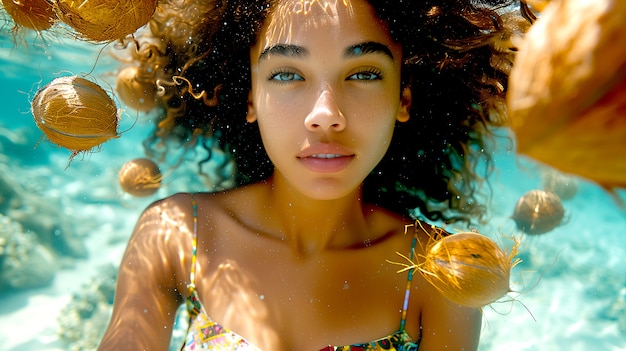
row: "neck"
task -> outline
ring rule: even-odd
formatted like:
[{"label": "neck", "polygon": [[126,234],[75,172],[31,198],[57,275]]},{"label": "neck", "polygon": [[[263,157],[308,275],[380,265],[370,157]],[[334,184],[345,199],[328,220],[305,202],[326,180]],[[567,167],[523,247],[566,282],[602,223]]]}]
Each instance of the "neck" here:
[{"label": "neck", "polygon": [[291,187],[281,176],[276,174],[268,180],[270,192],[268,196],[268,206],[272,211],[275,217],[278,229],[283,237],[295,250],[298,255],[309,256],[327,249],[335,249],[353,247],[361,245],[368,240],[368,223],[366,213],[368,207],[363,204],[360,188],[340,198],[329,200],[313,199],[304,195]]}]

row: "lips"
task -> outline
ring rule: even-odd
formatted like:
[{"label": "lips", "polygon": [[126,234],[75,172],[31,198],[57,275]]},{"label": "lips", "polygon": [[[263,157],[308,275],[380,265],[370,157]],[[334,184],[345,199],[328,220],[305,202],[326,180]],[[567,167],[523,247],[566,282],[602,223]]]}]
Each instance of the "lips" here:
[{"label": "lips", "polygon": [[341,157],[343,157],[346,155],[336,154],[315,154],[310,156],[308,156],[314,158],[329,159]]},{"label": "lips", "polygon": [[339,172],[347,167],[355,157],[354,153],[339,144],[329,143],[318,143],[310,146],[301,151],[297,156],[300,162],[311,171],[323,173],[328,173]]}]

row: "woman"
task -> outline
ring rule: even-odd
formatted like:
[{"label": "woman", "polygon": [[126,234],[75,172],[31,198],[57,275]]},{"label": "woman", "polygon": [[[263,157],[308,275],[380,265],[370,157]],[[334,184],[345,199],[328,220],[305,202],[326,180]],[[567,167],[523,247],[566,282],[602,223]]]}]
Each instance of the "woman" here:
[{"label": "woman", "polygon": [[[506,75],[488,64],[495,55],[488,42],[502,27],[496,12],[484,6],[474,8],[456,1],[412,5],[415,11],[374,0],[280,0],[273,2],[230,1],[216,3],[188,35],[192,50],[173,40],[164,40],[167,50],[154,50],[170,61],[143,57],[164,72],[178,72],[189,85],[165,87],[168,114],[159,124],[153,140],[212,133],[237,164],[234,189],[211,193],[174,195],[150,206],[139,219],[121,264],[112,320],[98,350],[167,350],[177,306],[186,301],[192,319],[184,350],[318,350],[322,349],[475,350],[478,344],[481,312],[450,303],[418,275],[397,274],[397,267],[386,262],[397,258],[397,252],[418,257],[429,238],[429,225],[412,235],[404,233],[415,208],[427,219],[449,221],[478,219],[484,208],[477,203],[475,162],[485,154],[487,126],[498,122],[497,108]],[[437,42],[438,29],[460,36],[445,43]],[[151,30],[165,39],[167,26],[159,28],[158,16]],[[462,50],[452,48],[464,40],[474,43]],[[182,88],[188,95],[170,92]],[[484,44],[475,44],[485,34]]]}]

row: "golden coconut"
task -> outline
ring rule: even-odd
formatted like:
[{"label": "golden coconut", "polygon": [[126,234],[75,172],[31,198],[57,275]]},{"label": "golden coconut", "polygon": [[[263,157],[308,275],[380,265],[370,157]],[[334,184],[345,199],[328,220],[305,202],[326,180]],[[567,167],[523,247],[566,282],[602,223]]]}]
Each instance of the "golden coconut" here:
[{"label": "golden coconut", "polygon": [[147,111],[151,110],[157,106],[157,99],[156,95],[157,91],[154,81],[150,81],[148,77],[143,77],[139,72],[139,68],[134,66],[130,66],[125,68],[118,73],[116,84],[116,90],[121,100],[129,107],[139,111]]},{"label": "golden coconut", "polygon": [[89,150],[117,136],[118,117],[116,105],[106,92],[98,85],[81,77],[73,76],[67,76],[55,79],[50,83],[39,90],[32,101],[31,107],[36,124],[45,134],[49,140],[76,153]]},{"label": "golden coconut", "polygon": [[549,191],[537,190],[532,190],[523,195],[518,201],[515,208],[514,213],[512,217],[516,224],[518,229],[528,234],[543,234],[552,230],[561,224],[563,220],[565,212],[560,199],[557,195]]},{"label": "golden coconut", "polygon": [[516,135],[518,151],[564,172],[578,175],[594,181],[607,188],[626,187],[626,27],[623,22],[626,17],[626,0],[553,0],[545,8],[521,44],[510,76],[507,103],[513,131]]},{"label": "golden coconut", "polygon": [[510,291],[509,279],[511,268],[520,261],[512,259],[517,253],[517,244],[509,255],[503,251],[494,241],[483,235],[471,232],[464,232],[437,238],[427,246],[423,262],[418,267],[419,271],[425,279],[432,285],[445,297],[451,301],[460,305],[475,308],[483,307],[501,298]]},{"label": "golden coconut", "polygon": [[120,185],[123,191],[133,196],[142,197],[149,196],[157,192],[161,185],[162,180],[162,176],[158,166],[154,161],[146,158],[138,158],[125,163],[119,172],[118,179]]},{"label": "golden coconut", "polygon": [[38,31],[42,31],[50,28],[57,20],[56,15],[50,2],[46,0],[1,0],[4,9],[10,16],[17,27],[23,27]]},{"label": "golden coconut", "polygon": [[85,0],[81,1],[67,0],[56,0],[56,9],[60,19],[78,32],[80,36],[88,40],[97,41],[111,41],[123,38],[130,34],[132,34],[139,28],[147,24],[155,11],[157,4],[157,0],[141,0],[135,1],[113,0]]}]

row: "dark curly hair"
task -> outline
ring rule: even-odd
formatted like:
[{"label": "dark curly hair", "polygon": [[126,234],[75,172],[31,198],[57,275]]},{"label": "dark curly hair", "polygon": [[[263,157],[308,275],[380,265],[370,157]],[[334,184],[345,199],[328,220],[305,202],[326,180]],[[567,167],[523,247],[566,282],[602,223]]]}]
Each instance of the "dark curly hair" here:
[{"label": "dark curly hair", "polygon": [[[368,0],[380,18],[388,24],[392,36],[403,48],[402,85],[411,88],[413,99],[409,122],[397,123],[389,150],[381,161],[364,181],[363,192],[364,200],[405,216],[418,213],[430,220],[448,222],[480,220],[487,210],[480,200],[479,185],[488,174],[491,163],[490,148],[493,135],[489,128],[506,125],[504,98],[515,47],[511,43],[511,36],[519,34],[519,21],[525,21],[513,0]],[[176,140],[184,145],[195,143],[202,138],[217,139],[220,147],[237,164],[234,175],[222,174],[222,182],[234,177],[235,186],[261,181],[272,174],[273,166],[264,150],[257,124],[246,123],[248,94],[251,85],[249,51],[265,18],[273,9],[277,0],[187,0],[162,2],[150,23],[150,32],[137,37],[134,60],[145,74],[161,91],[162,113],[153,134],[145,143],[151,156],[162,157],[168,150],[162,147],[166,141]]]}]

